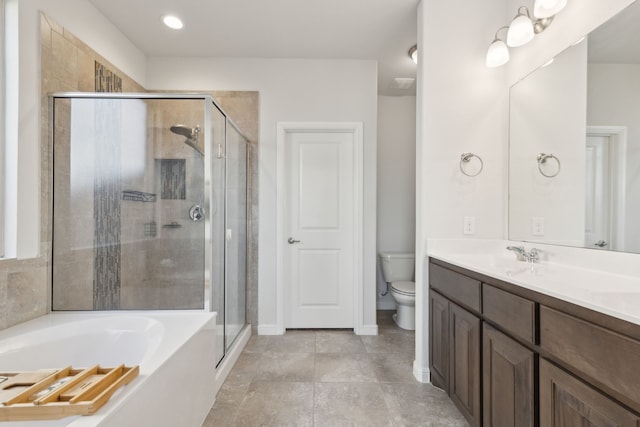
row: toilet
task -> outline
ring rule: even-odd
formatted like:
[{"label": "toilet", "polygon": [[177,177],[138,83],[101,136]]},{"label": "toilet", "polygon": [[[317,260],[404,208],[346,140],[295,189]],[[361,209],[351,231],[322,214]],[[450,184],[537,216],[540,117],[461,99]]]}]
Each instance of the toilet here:
[{"label": "toilet", "polygon": [[414,254],[408,253],[398,253],[384,252],[379,254],[384,280],[388,283],[391,294],[396,304],[396,313],[393,315],[393,319],[400,328],[408,330],[415,330],[415,283],[413,280],[414,276],[415,260]]}]

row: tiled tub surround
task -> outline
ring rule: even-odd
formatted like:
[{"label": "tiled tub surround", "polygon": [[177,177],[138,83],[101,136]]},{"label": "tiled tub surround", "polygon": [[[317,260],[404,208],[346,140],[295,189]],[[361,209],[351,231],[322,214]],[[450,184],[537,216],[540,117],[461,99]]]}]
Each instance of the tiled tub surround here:
[{"label": "tiled tub surround", "polygon": [[[637,425],[640,420],[640,375],[637,370],[640,354],[640,277],[632,255],[535,244],[544,255],[540,263],[520,262],[506,247],[523,243],[507,241],[449,241],[428,241],[430,259],[429,268],[430,369],[432,382],[444,388],[473,426],[506,425],[533,426],[538,418],[541,425],[552,427],[568,425]],[[528,251],[533,245],[524,244]]]},{"label": "tiled tub surround", "polygon": [[[427,245],[428,255],[455,265],[486,275],[617,318],[640,325],[640,265],[637,254],[622,253],[539,244],[535,244],[503,240],[487,240],[428,240]],[[524,246],[527,250],[534,247],[541,251],[541,262],[533,264],[516,260],[515,254],[506,250],[506,246]]]}]

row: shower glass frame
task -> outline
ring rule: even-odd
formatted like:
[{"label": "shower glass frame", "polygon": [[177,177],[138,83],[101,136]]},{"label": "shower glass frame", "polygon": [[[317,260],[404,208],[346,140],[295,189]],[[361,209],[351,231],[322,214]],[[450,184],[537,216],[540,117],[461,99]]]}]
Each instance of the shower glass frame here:
[{"label": "shower glass frame", "polygon": [[[114,99],[165,100],[202,100],[204,104],[204,115],[202,129],[200,135],[204,136],[204,196],[203,200],[205,209],[204,234],[203,308],[190,309],[194,311],[216,311],[218,315],[218,324],[224,325],[223,336],[223,356],[239,334],[228,340],[226,333],[227,291],[227,242],[225,238],[228,219],[227,163],[226,156],[228,145],[227,137],[230,125],[240,136],[242,141],[246,144],[244,156],[245,202],[245,216],[244,245],[245,249],[244,276],[244,327],[247,326],[246,318],[247,300],[247,277],[248,267],[247,263],[249,227],[248,178],[249,140],[215,100],[212,96],[203,94],[157,93],[98,93],[66,92],[49,94],[50,110],[50,143],[49,154],[53,162],[53,155],[55,132],[55,103],[57,99]],[[212,199],[214,190],[213,175],[213,170],[214,161],[224,161],[222,176],[224,180],[223,187],[223,218],[222,241],[214,242]],[[217,307],[213,299],[212,284],[213,244],[221,243],[223,272],[221,288],[223,307]],[[224,138],[221,146],[214,143],[213,116],[219,112],[224,118]],[[55,173],[51,173],[51,191],[53,195]],[[54,309],[54,301],[51,297],[51,311],[65,311],[60,309]],[[53,267],[51,273],[51,295],[53,295]],[[56,243],[52,237],[52,246]]]}]

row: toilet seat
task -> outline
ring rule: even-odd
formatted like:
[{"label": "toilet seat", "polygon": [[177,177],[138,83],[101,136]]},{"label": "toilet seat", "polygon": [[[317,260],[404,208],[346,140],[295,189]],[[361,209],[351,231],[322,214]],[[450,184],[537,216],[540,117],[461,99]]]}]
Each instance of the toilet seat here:
[{"label": "toilet seat", "polygon": [[409,296],[415,296],[415,282],[411,281],[400,281],[396,282],[391,282],[391,290],[399,294]]}]

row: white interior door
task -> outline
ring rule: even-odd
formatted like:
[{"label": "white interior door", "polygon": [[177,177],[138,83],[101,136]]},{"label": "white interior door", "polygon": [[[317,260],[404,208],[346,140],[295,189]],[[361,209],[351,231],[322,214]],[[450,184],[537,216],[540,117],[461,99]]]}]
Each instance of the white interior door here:
[{"label": "white interior door", "polygon": [[597,135],[588,135],[586,146],[586,178],[585,241],[586,247],[601,249],[611,249],[612,236],[611,231],[611,212],[612,208],[611,187],[610,152],[611,141],[609,136]]},{"label": "white interior door", "polygon": [[308,131],[288,132],[285,142],[285,153],[284,235],[279,236],[284,240],[283,260],[284,300],[284,328],[354,328],[354,211],[355,187],[353,170],[354,146],[354,134],[350,132]]}]

